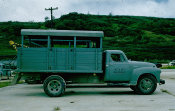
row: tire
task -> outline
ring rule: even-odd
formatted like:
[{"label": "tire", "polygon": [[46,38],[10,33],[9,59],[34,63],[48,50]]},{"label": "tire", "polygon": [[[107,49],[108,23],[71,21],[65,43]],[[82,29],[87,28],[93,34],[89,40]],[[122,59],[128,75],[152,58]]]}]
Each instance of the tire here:
[{"label": "tire", "polygon": [[157,81],[154,77],[150,75],[145,75],[147,76],[144,76],[140,78],[136,87],[136,92],[143,95],[147,95],[151,94],[156,90],[157,86]]},{"label": "tire", "polygon": [[63,93],[64,95],[66,85],[64,79],[61,77],[57,75],[53,75],[48,77],[47,77],[44,82],[43,85],[44,91],[48,96],[53,97],[58,97],[62,95]]}]

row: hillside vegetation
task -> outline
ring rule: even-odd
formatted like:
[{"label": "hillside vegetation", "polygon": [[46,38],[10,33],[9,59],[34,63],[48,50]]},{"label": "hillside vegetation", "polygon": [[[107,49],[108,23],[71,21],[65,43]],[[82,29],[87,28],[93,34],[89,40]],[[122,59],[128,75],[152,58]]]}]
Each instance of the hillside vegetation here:
[{"label": "hillside vegetation", "polygon": [[[54,20],[54,28],[60,30],[97,30],[104,31],[105,36],[103,40],[103,46],[104,50],[109,49],[117,49],[122,50],[125,52],[129,59],[135,60],[146,61],[151,61],[156,60],[156,62],[166,61],[170,60],[175,59],[175,19],[156,18],[150,17],[127,16],[117,16],[107,15],[109,16],[101,15],[79,14],[75,12],[64,15],[59,18]],[[16,52],[8,43],[9,40],[13,40],[20,43],[20,29],[24,28],[47,29],[51,27],[50,22],[51,21],[47,20],[43,23],[25,22],[0,22],[0,56],[7,55],[15,55]]]}]

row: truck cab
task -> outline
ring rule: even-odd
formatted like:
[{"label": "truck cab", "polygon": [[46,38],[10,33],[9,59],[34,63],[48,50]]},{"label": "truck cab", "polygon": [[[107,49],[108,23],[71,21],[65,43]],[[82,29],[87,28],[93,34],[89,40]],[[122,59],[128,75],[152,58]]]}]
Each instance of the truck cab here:
[{"label": "truck cab", "polygon": [[130,64],[129,63],[127,58],[123,52],[119,50],[107,50],[105,51],[106,55],[106,59],[105,74],[105,81],[110,82],[117,82],[115,81],[122,82],[126,82],[130,80],[130,75],[132,71],[132,65]]},{"label": "truck cab", "polygon": [[42,81],[44,90],[47,95],[53,97],[61,96],[65,91],[66,87],[67,87],[71,84],[105,84],[109,87],[116,87],[120,84],[129,87],[139,94],[152,94],[156,89],[158,83],[164,84],[165,82],[160,79],[160,75],[161,71],[155,65],[151,63],[141,62],[132,61],[128,60],[124,52],[119,50],[109,50],[103,51],[102,44],[102,39],[104,35],[102,31],[86,31],[64,30],[49,30],[27,29],[21,29],[22,39],[22,46],[17,48],[18,49],[17,60],[17,69],[18,75],[22,75],[28,77],[36,78],[41,81]]},{"label": "truck cab", "polygon": [[123,51],[117,50],[107,50],[105,51],[106,55],[106,59],[105,74],[105,81],[112,82],[127,82],[132,85],[136,85],[138,77],[139,77],[144,74],[151,74],[156,78],[159,83],[160,81],[160,76],[161,70],[158,68],[157,68],[155,64],[146,62],[132,61],[128,60],[128,59],[124,53]]}]

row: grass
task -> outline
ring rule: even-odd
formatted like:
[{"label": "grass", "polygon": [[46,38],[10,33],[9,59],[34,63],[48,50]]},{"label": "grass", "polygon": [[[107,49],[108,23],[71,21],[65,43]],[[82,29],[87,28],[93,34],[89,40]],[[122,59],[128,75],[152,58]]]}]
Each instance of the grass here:
[{"label": "grass", "polygon": [[[0,81],[0,88],[5,87],[11,85],[11,81],[6,81],[4,82]],[[25,82],[22,80],[20,81],[16,84],[21,84]]]},{"label": "grass", "polygon": [[5,55],[4,56],[12,55],[16,55],[17,53],[17,51],[15,50],[11,50],[7,49],[3,50],[1,48],[0,55],[1,56]]},{"label": "grass", "polygon": [[166,67],[161,67],[161,69],[175,69],[175,66],[164,66]]},{"label": "grass", "polygon": [[54,111],[60,111],[60,108],[58,106],[54,108]]},{"label": "grass", "polygon": [[161,91],[170,95],[175,96],[175,95],[170,92],[169,91],[164,89],[160,89]]},{"label": "grass", "polygon": [[7,82],[0,82],[0,88],[5,87],[10,85],[12,83],[9,81]]},{"label": "grass", "polygon": [[144,62],[159,63],[169,63],[171,61],[169,60],[163,60],[155,59],[149,60],[145,59]]}]

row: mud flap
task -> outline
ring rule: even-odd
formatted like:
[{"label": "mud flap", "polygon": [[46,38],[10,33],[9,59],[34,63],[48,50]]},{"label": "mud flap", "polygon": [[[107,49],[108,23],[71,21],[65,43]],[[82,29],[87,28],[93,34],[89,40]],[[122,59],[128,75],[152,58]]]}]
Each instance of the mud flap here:
[{"label": "mud flap", "polygon": [[11,83],[11,85],[14,85],[18,83],[22,76],[19,72],[18,75],[17,73]]}]

